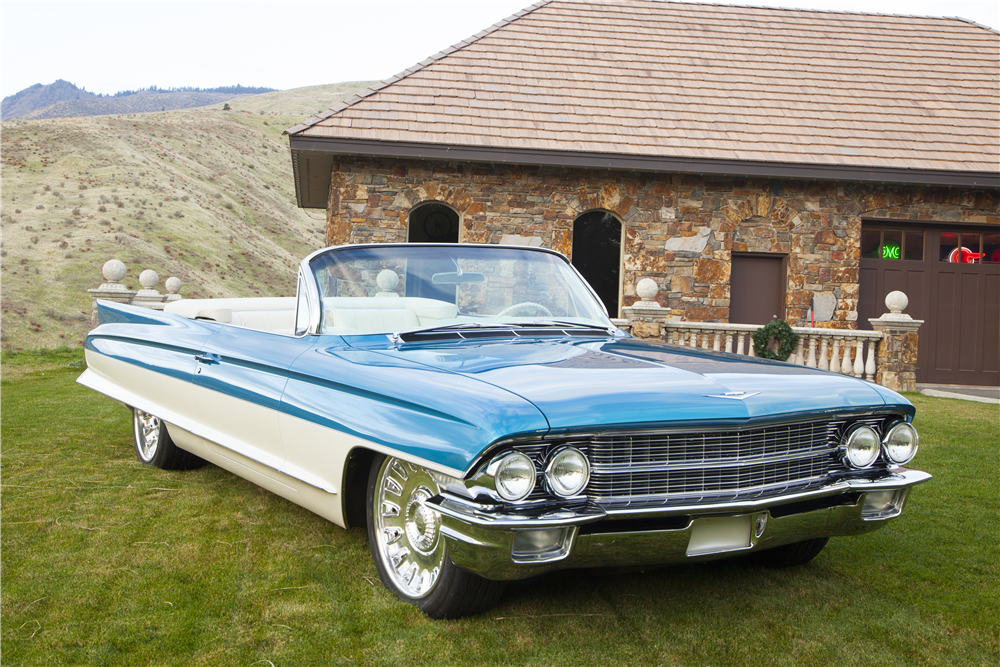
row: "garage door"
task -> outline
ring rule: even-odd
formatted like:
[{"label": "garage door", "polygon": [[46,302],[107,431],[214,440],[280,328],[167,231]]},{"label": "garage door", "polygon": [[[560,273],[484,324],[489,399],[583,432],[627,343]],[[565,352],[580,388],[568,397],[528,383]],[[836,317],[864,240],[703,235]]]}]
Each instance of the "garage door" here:
[{"label": "garage door", "polygon": [[867,221],[863,224],[860,270],[859,325],[870,330],[869,318],[878,317],[885,311],[884,296],[893,290],[902,290],[909,298],[908,315],[926,321],[919,333],[917,382],[996,386],[1000,385],[1000,232],[994,227],[947,227]]}]

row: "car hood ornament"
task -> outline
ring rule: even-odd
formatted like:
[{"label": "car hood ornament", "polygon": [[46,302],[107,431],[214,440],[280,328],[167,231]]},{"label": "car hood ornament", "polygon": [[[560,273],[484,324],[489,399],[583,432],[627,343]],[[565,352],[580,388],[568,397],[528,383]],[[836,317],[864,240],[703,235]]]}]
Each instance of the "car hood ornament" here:
[{"label": "car hood ornament", "polygon": [[738,400],[744,400],[760,394],[761,392],[734,391],[716,395],[703,395],[704,397],[729,399]]}]

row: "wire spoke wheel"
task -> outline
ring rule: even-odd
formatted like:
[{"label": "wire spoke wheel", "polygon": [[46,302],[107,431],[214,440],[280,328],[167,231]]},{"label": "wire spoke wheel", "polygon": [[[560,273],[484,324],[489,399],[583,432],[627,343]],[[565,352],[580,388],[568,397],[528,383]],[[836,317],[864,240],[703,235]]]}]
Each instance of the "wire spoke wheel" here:
[{"label": "wire spoke wheel", "polygon": [[381,582],[402,600],[414,605],[433,618],[456,618],[480,612],[495,604],[502,594],[504,582],[488,580],[456,566],[449,556],[440,514],[426,503],[441,491],[429,471],[424,468],[396,458],[376,455],[369,472],[367,503],[369,544]]},{"label": "wire spoke wheel", "polygon": [[137,454],[143,462],[151,462],[156,455],[160,439],[161,427],[160,419],[150,414],[136,410],[134,420],[135,438]]},{"label": "wire spoke wheel", "polygon": [[408,597],[418,599],[427,596],[438,583],[445,557],[445,546],[440,534],[441,516],[424,503],[438,493],[438,487],[426,470],[395,458],[386,458],[378,474],[376,496],[373,506],[378,554],[394,585]]},{"label": "wire spoke wheel", "polygon": [[176,446],[171,438],[167,428],[167,424],[158,417],[140,410],[133,408],[133,426],[134,446],[137,457],[142,464],[166,470],[187,470],[203,466],[205,461],[193,454]]}]

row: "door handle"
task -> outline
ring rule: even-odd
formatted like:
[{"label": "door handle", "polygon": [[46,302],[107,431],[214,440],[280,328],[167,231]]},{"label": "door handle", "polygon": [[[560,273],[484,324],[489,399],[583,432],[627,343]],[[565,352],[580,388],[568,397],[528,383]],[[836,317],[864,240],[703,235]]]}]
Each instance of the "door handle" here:
[{"label": "door handle", "polygon": [[198,362],[206,364],[217,364],[221,362],[221,358],[218,354],[212,353],[204,353],[206,354],[197,355],[194,357]]}]

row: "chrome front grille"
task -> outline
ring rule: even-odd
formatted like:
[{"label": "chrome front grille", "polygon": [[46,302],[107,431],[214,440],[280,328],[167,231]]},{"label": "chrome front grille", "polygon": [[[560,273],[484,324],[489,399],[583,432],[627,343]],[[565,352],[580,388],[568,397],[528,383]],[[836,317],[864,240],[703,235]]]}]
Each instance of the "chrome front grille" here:
[{"label": "chrome front grille", "polygon": [[[848,471],[836,453],[844,431],[855,423],[869,424],[881,437],[887,424],[900,418],[894,415],[867,416],[774,424],[742,429],[726,429],[612,432],[562,439],[558,442],[521,443],[516,447],[534,459],[539,470],[543,470],[548,451],[568,443],[584,451],[591,462],[591,479],[586,491],[589,502],[608,508],[661,506],[679,503],[720,502],[768,497],[815,488]],[[539,484],[528,500],[542,501],[546,495],[540,474]]]},{"label": "chrome front grille", "polygon": [[841,467],[836,455],[838,424],[827,422],[804,422],[741,430],[600,435],[592,439],[589,446],[592,474],[587,493],[591,500],[601,505],[637,505],[664,504],[675,501],[694,502],[757,497],[823,484],[833,468]]},{"label": "chrome front grille", "polygon": [[590,446],[590,459],[595,468],[617,469],[622,467],[673,465],[712,464],[753,461],[759,459],[814,453],[818,450],[828,450],[829,432],[828,423],[811,422],[748,430],[696,433],[665,433],[599,436],[592,440]]}]

